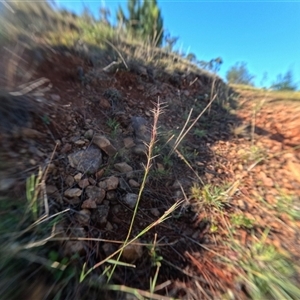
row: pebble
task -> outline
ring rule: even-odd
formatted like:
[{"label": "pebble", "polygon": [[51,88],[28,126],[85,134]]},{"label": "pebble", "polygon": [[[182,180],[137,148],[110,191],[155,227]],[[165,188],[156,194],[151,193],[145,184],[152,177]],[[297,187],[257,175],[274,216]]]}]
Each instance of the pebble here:
[{"label": "pebble", "polygon": [[86,200],[82,203],[82,204],[81,208],[84,209],[96,209],[97,207],[97,205],[95,201],[96,200],[88,199]]},{"label": "pebble", "polygon": [[125,162],[121,162],[123,163],[118,163],[114,164],[115,169],[117,170],[121,173],[125,173],[133,171],[133,170],[134,169]]},{"label": "pebble", "polygon": [[138,195],[133,193],[129,193],[127,194],[123,197],[123,201],[131,208],[133,209],[134,208],[136,204],[138,199]]},{"label": "pebble", "polygon": [[70,188],[72,189],[67,189],[64,193],[65,196],[69,198],[80,197],[82,193],[82,190],[78,188]]},{"label": "pebble", "polygon": [[143,253],[143,250],[142,245],[136,243],[140,243],[140,241],[138,238],[137,240],[130,244],[126,246],[123,250],[122,254],[122,258],[128,262],[133,263],[138,259],[142,257]]}]

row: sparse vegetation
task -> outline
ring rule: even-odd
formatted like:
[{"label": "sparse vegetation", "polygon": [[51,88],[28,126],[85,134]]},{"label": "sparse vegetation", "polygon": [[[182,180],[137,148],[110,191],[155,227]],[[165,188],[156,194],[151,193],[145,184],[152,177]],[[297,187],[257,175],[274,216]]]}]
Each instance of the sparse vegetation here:
[{"label": "sparse vegetation", "polygon": [[293,74],[291,70],[289,70],[283,75],[281,74],[277,76],[277,80],[273,83],[271,87],[273,90],[282,91],[295,91],[297,88],[297,84],[295,84],[293,78]]},{"label": "sparse vegetation", "polygon": [[237,63],[228,70],[226,76],[227,81],[229,84],[233,84],[250,85],[250,86],[254,85],[253,82],[254,76],[250,74],[247,68],[247,64],[244,62],[241,62]]},{"label": "sparse vegetation", "polygon": [[[227,72],[227,79],[235,93],[216,75],[200,70],[197,65],[217,73],[223,61],[220,57],[207,62],[199,61],[193,53],[186,55],[172,52],[177,39],[167,35],[166,49],[161,49],[164,32],[162,17],[156,1],[128,1],[129,16],[119,9],[119,26],[113,27],[109,21],[109,12],[103,8],[99,21],[86,9],[81,17],[55,9],[45,1],[37,3],[7,3],[0,22],[0,42],[6,58],[0,61],[3,66],[0,88],[0,125],[5,124],[9,131],[1,126],[0,199],[1,220],[0,225],[0,287],[2,299],[100,299],[127,299],[126,294],[142,299],[300,299],[299,281],[300,267],[298,234],[300,215],[298,190],[299,184],[299,106],[300,94],[284,87],[294,87],[289,72],[277,82],[279,91],[267,91],[252,87],[254,77],[248,71],[245,63],[238,63]],[[101,156],[95,172],[86,172],[82,161],[86,152],[91,149],[97,154],[88,162],[88,167]],[[141,123],[136,129],[132,122],[132,116],[139,116]],[[42,58],[35,62],[33,70],[28,67],[35,58],[36,50]],[[75,152],[81,154],[78,165],[70,159]],[[32,18],[36,20],[34,29],[28,30]],[[16,109],[7,109],[6,99]],[[26,121],[20,120],[20,115],[26,116]],[[43,89],[41,82],[50,84]],[[13,117],[5,119],[8,111]],[[78,65],[82,71],[78,79]],[[15,15],[10,14],[10,8],[15,10]],[[28,103],[39,109],[38,113]]]}]

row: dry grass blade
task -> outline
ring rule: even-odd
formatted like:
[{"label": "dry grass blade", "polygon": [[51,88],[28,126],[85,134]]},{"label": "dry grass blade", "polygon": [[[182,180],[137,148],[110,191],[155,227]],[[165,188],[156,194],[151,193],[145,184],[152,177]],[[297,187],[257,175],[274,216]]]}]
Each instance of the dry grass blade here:
[{"label": "dry grass blade", "polygon": [[[181,131],[180,135],[176,140],[176,142],[169,154],[170,156],[175,151],[184,138],[188,133],[194,126],[200,118],[211,105],[216,98],[217,96],[217,94],[215,94],[207,105],[197,117],[192,123],[188,129],[185,132]],[[191,113],[192,112],[190,112],[189,117]]]},{"label": "dry grass blade", "polygon": [[108,285],[106,288],[110,290],[119,291],[131,294],[138,298],[140,300],[152,299],[157,300],[175,300],[175,298],[171,297],[164,296],[157,294],[152,293],[138,289],[132,288],[126,286],[120,285]]}]

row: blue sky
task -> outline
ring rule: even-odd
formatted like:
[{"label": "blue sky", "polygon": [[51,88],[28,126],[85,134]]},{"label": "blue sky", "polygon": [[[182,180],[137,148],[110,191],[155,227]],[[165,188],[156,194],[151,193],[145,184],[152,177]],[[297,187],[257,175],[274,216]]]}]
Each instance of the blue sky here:
[{"label": "blue sky", "polygon": [[[208,60],[221,56],[224,62],[219,73],[224,79],[227,70],[237,62],[246,62],[249,72],[256,76],[255,84],[260,87],[265,72],[267,72],[267,79],[263,85],[269,85],[276,79],[278,74],[285,74],[288,70],[292,70],[294,77],[294,81],[300,83],[300,1],[199,1],[158,0],[158,5],[161,10],[164,22],[164,28],[173,36],[178,36],[177,48],[181,49],[185,52],[194,52],[199,60]],[[119,5],[126,9],[127,1],[100,0],[94,1],[78,1],[56,0],[60,5],[77,13],[81,12],[84,4],[97,16],[99,7],[104,6],[110,9],[113,18]]]}]

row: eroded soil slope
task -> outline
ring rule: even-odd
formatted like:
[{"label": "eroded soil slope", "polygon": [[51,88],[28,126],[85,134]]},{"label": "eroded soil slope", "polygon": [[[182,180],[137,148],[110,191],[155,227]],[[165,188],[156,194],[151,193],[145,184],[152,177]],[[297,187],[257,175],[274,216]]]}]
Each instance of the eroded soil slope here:
[{"label": "eroded soil slope", "polygon": [[[233,294],[240,298],[249,296],[251,288],[240,277],[248,271],[241,263],[249,259],[239,247],[250,250],[268,228],[267,243],[284,252],[291,253],[294,262],[299,261],[299,242],[300,140],[299,124],[300,112],[299,102],[276,101],[268,91],[263,95],[250,91],[228,89],[220,80],[200,73],[176,72],[172,74],[138,65],[130,70],[118,70],[113,73],[104,72],[102,67],[93,66],[68,51],[58,51],[48,55],[39,65],[34,76],[47,78],[53,87],[39,96],[32,96],[44,102],[44,111],[39,111],[39,117],[26,124],[27,129],[14,129],[2,134],[2,176],[1,183],[3,212],[18,218],[22,215],[22,200],[9,206],[7,196],[24,198],[26,179],[32,174],[37,174],[40,166],[44,172],[41,191],[48,195],[40,210],[51,215],[58,214],[60,218],[48,228],[31,236],[31,243],[51,236],[53,241],[37,254],[51,260],[50,252],[55,254],[58,261],[68,257],[70,274],[57,281],[55,275],[47,273],[47,262],[32,258],[34,266],[39,265],[38,271],[44,279],[41,290],[47,290],[49,299],[59,292],[63,299],[98,299],[95,286],[105,283],[103,273],[109,264],[105,263],[94,270],[88,280],[79,284],[79,274],[85,262],[87,270],[112,254],[126,238],[137,198],[143,181],[144,167],[147,161],[145,142],[150,143],[153,120],[152,110],[160,103],[163,111],[159,117],[156,142],[154,149],[152,164],[139,205],[131,236],[137,236],[142,230],[162,216],[176,201],[183,200],[182,204],[169,218],[140,237],[138,246],[123,260],[135,264],[135,268],[118,266],[112,278],[113,283],[143,290],[149,290],[149,280],[157,270],[153,252],[162,257],[158,275],[156,292],[162,295],[184,299],[199,299],[224,297]],[[189,117],[185,131],[204,109],[203,114],[177,147],[176,140]],[[21,276],[21,282],[27,287],[26,276],[32,273],[32,264]],[[33,289],[37,286],[36,275],[32,275]],[[21,243],[29,243],[27,235]],[[74,163],[74,156],[79,155],[78,161]],[[81,165],[84,159],[88,167]],[[89,166],[96,162],[94,170]]]}]

